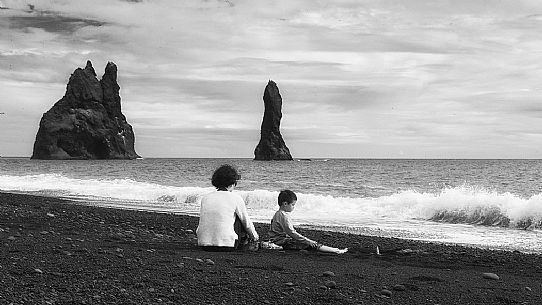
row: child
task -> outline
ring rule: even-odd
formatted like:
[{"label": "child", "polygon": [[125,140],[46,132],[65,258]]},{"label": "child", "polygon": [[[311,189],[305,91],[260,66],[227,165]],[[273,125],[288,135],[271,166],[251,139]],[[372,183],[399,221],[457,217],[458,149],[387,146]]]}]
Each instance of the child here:
[{"label": "child", "polygon": [[340,249],[323,245],[303,236],[296,232],[291,220],[290,213],[294,210],[297,199],[296,194],[290,190],[284,190],[279,193],[278,200],[279,210],[274,215],[271,224],[269,233],[270,241],[275,244],[281,246],[286,250],[315,250],[323,252],[339,254],[347,252],[349,248]]}]

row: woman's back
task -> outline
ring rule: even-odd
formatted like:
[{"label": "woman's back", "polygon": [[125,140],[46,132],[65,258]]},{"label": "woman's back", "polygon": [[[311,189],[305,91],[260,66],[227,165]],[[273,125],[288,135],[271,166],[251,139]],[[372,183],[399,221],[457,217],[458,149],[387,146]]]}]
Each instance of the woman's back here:
[{"label": "woman's back", "polygon": [[198,245],[203,246],[212,246],[233,247],[237,238],[237,235],[234,230],[234,224],[236,216],[240,209],[241,204],[244,208],[244,203],[242,197],[235,193],[227,191],[219,191],[206,194],[201,201],[199,226],[196,232],[198,237]]}]

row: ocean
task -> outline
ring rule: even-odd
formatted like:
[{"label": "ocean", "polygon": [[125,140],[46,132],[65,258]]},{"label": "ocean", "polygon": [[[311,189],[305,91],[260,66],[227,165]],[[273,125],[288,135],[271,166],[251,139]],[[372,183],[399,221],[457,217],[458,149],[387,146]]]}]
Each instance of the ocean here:
[{"label": "ocean", "polygon": [[25,158],[0,158],[0,191],[58,197],[100,206],[194,215],[198,215],[200,198],[205,194],[214,190],[209,180],[215,168],[222,164],[234,164],[242,176],[235,191],[244,198],[250,215],[256,222],[268,222],[277,208],[276,198],[281,189],[290,189],[298,193],[298,202],[292,216],[298,226],[351,233],[421,240],[485,248],[542,253],[542,160],[486,160],[380,159],[321,159],[267,162],[248,159],[164,159],[61,161],[32,160]]}]

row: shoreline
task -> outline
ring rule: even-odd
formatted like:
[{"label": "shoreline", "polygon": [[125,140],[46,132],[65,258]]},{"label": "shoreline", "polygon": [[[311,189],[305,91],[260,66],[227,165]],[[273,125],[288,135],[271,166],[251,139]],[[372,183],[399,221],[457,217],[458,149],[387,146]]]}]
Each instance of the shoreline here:
[{"label": "shoreline", "polygon": [[[353,229],[343,225],[336,226],[324,225],[300,224],[295,227],[313,231],[325,231],[364,236],[368,237],[389,238],[395,238],[415,242],[430,243],[439,244],[447,246],[458,246],[468,248],[475,248],[492,251],[519,252],[530,254],[542,255],[542,253],[531,249],[515,249],[512,247],[507,248],[503,246],[501,247],[480,244],[466,243],[461,243],[449,241],[445,241],[434,239],[430,239],[402,237],[393,237],[393,233],[389,233],[385,235],[371,234],[367,232],[372,231],[369,228]],[[183,216],[198,217],[196,214],[164,210],[157,210],[124,206],[116,206],[113,204],[102,203],[102,201],[90,202],[83,199],[70,199],[58,198],[61,200],[65,200],[72,203],[93,207],[97,207],[120,210],[126,210],[144,212],[170,214]],[[253,222],[262,226],[266,226],[267,223],[256,221]],[[15,192],[15,194],[27,195],[28,194]]]},{"label": "shoreline", "polygon": [[[203,304],[330,304],[537,304],[542,297],[542,255],[512,251],[494,250],[394,238],[369,236],[299,228],[300,233],[327,245],[350,248],[349,252],[342,255],[326,255],[308,252],[270,250],[224,253],[204,252],[197,247],[194,233],[199,219],[194,216],[97,207],[54,198],[0,192],[0,238],[2,242],[0,265],[0,304]],[[262,237],[266,236],[267,224],[256,223],[256,228]],[[495,273],[499,280],[484,278],[483,273]],[[332,271],[335,276],[323,276],[326,271]],[[381,255],[374,254],[378,245]]]}]

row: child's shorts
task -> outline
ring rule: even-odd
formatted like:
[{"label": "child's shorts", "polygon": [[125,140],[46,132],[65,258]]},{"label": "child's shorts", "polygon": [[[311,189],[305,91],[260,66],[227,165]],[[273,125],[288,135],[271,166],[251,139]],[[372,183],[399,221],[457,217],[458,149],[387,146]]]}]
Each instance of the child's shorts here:
[{"label": "child's shorts", "polygon": [[302,250],[315,251],[319,249],[319,248],[323,245],[319,243],[313,244],[305,241],[289,240],[282,244],[281,245],[284,250]]}]

